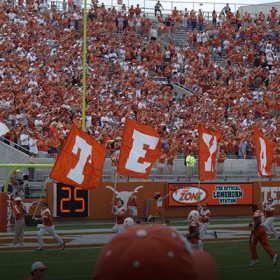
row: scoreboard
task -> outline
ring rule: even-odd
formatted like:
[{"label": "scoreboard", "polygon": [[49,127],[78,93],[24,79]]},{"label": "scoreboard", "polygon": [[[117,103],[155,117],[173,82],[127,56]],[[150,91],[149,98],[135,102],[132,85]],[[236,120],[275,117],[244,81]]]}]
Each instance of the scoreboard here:
[{"label": "scoreboard", "polygon": [[71,186],[61,183],[53,183],[53,216],[56,217],[66,218],[69,217],[87,217],[89,214],[89,206],[88,199],[89,195],[88,190],[86,190]]}]

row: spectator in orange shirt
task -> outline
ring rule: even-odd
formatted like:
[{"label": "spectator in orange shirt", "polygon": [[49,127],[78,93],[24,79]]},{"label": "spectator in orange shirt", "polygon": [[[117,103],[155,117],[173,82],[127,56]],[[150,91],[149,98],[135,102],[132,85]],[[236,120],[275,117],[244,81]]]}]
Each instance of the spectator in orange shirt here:
[{"label": "spectator in orange shirt", "polygon": [[59,151],[60,144],[61,144],[59,139],[58,138],[56,134],[50,134],[50,137],[48,142],[49,146],[49,150],[48,152],[50,157],[53,157],[57,155]]},{"label": "spectator in orange shirt", "polygon": [[141,12],[141,7],[140,9],[139,4],[137,4],[135,10],[135,12],[136,16],[140,16]]}]

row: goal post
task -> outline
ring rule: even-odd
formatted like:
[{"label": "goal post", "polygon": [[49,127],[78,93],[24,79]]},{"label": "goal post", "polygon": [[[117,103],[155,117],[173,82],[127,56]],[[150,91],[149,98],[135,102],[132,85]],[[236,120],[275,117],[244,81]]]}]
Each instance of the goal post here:
[{"label": "goal post", "polygon": [[24,168],[47,168],[51,169],[52,168],[54,164],[36,164],[32,163],[20,164],[11,163],[7,164],[0,164],[0,168],[11,168],[10,172],[9,172],[7,177],[5,181],[4,188],[4,192],[7,192],[8,190],[8,185],[10,181],[11,178],[17,169]]}]

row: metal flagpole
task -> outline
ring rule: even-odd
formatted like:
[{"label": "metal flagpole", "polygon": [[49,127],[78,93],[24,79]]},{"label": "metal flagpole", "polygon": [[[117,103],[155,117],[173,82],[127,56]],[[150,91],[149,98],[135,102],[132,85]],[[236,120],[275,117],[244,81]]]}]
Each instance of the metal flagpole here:
[{"label": "metal flagpole", "polygon": [[198,193],[197,206],[197,210],[199,213],[200,205],[200,188],[201,190],[200,182],[201,182],[198,178]]},{"label": "metal flagpole", "polygon": [[36,214],[37,211],[42,199],[44,191],[46,188],[47,182],[48,184],[49,179],[46,179],[43,185],[41,193],[39,199],[39,201],[37,201],[37,204],[34,212],[32,218],[35,218]]},{"label": "metal flagpole", "polygon": [[262,188],[260,175],[258,172],[259,177],[258,175],[259,183],[259,187],[260,195],[260,199],[259,203],[261,207],[262,210],[263,208],[263,201],[262,192]]},{"label": "metal flagpole", "polygon": [[112,200],[111,204],[112,206],[112,211],[114,211],[114,205],[116,193],[116,187],[118,178],[118,174],[116,171],[114,182],[114,188]]}]

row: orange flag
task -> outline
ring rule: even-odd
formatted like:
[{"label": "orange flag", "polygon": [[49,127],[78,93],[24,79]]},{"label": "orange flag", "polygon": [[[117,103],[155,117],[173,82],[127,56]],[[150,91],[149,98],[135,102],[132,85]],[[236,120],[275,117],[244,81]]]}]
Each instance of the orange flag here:
[{"label": "orange flag", "polygon": [[134,177],[147,179],[154,163],[162,154],[161,147],[161,141],[159,136],[157,132],[152,128],[148,126],[139,123],[128,118],[126,118],[124,130],[122,143],[120,151],[119,161],[117,171],[119,174]]},{"label": "orange flag", "polygon": [[254,137],[256,148],[256,156],[258,167],[258,171],[261,176],[268,177],[272,177],[276,175],[277,174],[270,171],[272,166],[273,151],[275,147],[275,143],[269,140],[263,136],[263,135],[256,126],[253,127],[254,133]]},{"label": "orange flag", "polygon": [[199,152],[199,180],[211,180],[215,178],[216,176],[216,159],[218,151],[218,140],[222,137],[222,133],[220,132],[213,132],[209,130],[202,125],[199,125],[199,148],[198,146]]},{"label": "orange flag", "polygon": [[90,189],[98,186],[101,180],[103,167],[106,155],[106,151],[105,146],[97,143],[87,134],[80,129],[74,124],[66,140],[51,172],[50,177],[58,181],[66,184],[84,189]]}]

